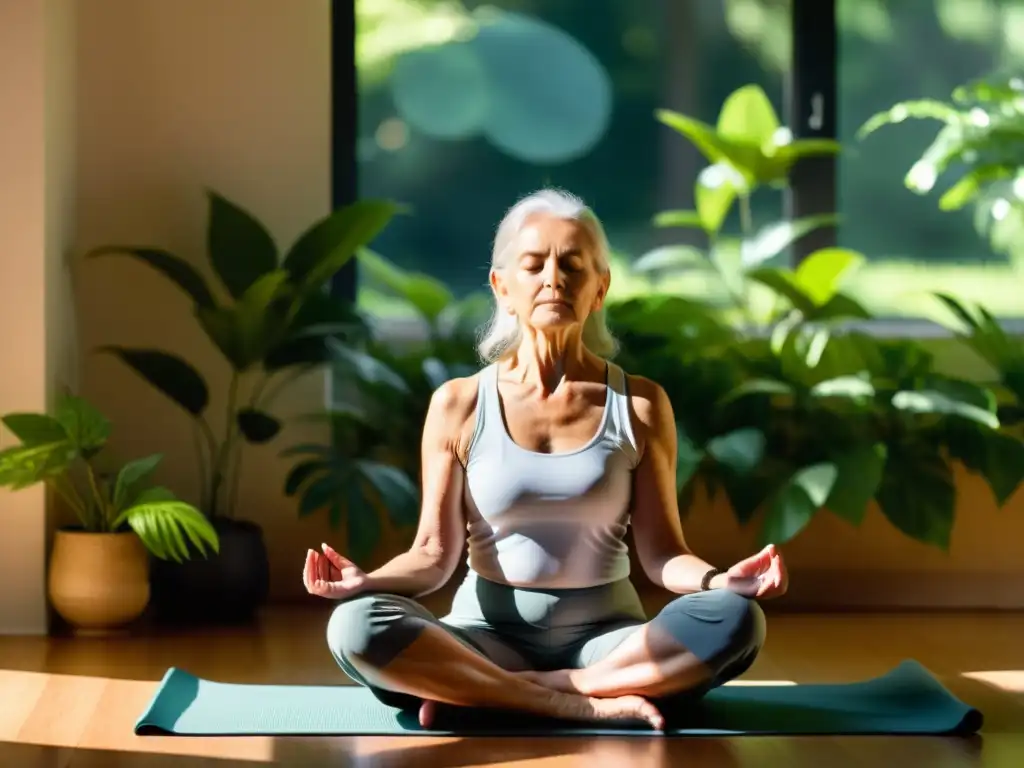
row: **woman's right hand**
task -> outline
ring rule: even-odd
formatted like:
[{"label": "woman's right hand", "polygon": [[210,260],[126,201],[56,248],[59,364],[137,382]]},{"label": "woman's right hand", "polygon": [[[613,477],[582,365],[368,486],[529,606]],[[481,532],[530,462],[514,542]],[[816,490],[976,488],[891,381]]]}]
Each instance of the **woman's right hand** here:
[{"label": "woman's right hand", "polygon": [[326,544],[322,544],[322,553],[309,549],[307,553],[303,575],[303,583],[310,594],[330,599],[342,599],[352,597],[365,588],[367,581],[366,574],[356,565],[342,556]]}]

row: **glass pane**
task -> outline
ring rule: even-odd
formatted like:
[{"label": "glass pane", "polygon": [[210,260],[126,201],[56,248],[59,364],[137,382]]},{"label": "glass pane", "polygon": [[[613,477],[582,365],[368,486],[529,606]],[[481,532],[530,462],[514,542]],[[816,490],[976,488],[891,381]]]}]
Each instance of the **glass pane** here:
[{"label": "glass pane", "polygon": [[[486,288],[491,239],[499,219],[518,198],[543,186],[560,186],[584,198],[604,221],[613,247],[627,261],[663,243],[680,241],[680,230],[658,230],[650,222],[659,210],[693,207],[693,183],[706,162],[686,140],[656,120],[654,111],[666,107],[713,124],[726,97],[740,85],[760,84],[781,115],[783,79],[790,59],[789,0],[742,0],[690,2],[663,0],[517,0],[446,2],[423,0],[357,0],[357,58],[359,69],[359,193],[365,197],[388,197],[410,206],[410,214],[394,221],[373,246],[378,253],[401,266],[430,274],[444,282],[457,295]],[[782,208],[777,193],[754,199],[754,218],[760,222],[779,218]],[[360,300],[385,314],[387,306],[365,275],[360,282]]]},{"label": "glass pane", "polygon": [[874,114],[906,100],[931,98],[949,102],[955,87],[1020,64],[1024,55],[1024,3],[1019,0],[837,0],[837,23],[839,30],[839,137],[844,147],[839,166],[839,206],[842,217],[841,244],[867,255],[870,265],[857,276],[857,294],[879,314],[929,316],[937,306],[929,291],[949,291],[970,300],[984,300],[996,315],[1024,315],[1024,303],[1014,298],[1023,281],[1013,269],[1013,254],[992,246],[989,238],[977,229],[972,205],[956,211],[941,210],[938,199],[963,175],[963,168],[952,166],[927,194],[918,194],[905,187],[905,176],[939,132],[942,124],[933,120],[911,120],[885,127],[861,140],[856,132]]}]

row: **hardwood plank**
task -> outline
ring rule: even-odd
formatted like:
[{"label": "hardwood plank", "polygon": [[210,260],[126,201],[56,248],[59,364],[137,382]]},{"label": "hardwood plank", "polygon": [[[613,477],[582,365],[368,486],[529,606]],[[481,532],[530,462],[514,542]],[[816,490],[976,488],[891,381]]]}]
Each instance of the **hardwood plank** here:
[{"label": "hardwood plank", "polygon": [[432,737],[228,738],[135,737],[131,728],[168,666],[178,666],[205,677],[234,682],[345,683],[323,640],[328,611],[319,605],[274,607],[256,625],[191,631],[141,626],[135,634],[105,638],[0,638],[0,765],[87,768],[95,766],[255,766],[259,765],[462,766],[623,768],[626,763],[641,766],[819,766],[823,765],[957,768],[964,766],[1018,767],[1024,764],[1024,615],[1008,613],[936,614],[771,614],[765,652],[738,684],[760,681],[787,683],[854,680],[882,673],[906,657],[919,659],[958,695],[982,709],[987,717],[982,737],[972,739],[901,737],[746,737],[727,739],[436,738]]}]

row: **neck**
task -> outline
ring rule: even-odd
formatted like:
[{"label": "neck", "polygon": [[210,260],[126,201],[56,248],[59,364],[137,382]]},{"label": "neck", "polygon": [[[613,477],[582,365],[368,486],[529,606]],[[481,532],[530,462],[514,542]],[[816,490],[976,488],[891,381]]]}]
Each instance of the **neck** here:
[{"label": "neck", "polygon": [[539,387],[544,395],[552,394],[566,379],[577,378],[586,368],[588,353],[579,334],[552,336],[538,334],[527,331],[511,362],[511,370],[515,371],[516,377],[525,383],[531,383]]}]

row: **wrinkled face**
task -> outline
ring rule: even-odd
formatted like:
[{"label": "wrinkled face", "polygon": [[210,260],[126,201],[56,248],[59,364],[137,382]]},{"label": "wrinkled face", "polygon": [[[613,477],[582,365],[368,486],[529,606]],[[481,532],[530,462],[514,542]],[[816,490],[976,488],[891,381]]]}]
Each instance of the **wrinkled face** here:
[{"label": "wrinkled face", "polygon": [[599,272],[595,257],[595,246],[586,229],[576,222],[545,215],[537,215],[529,218],[511,247],[513,252],[504,270],[491,272],[491,282],[503,310],[518,315],[522,324],[539,330],[567,328],[576,325],[582,325],[588,316],[601,307],[608,290],[609,276]]}]

